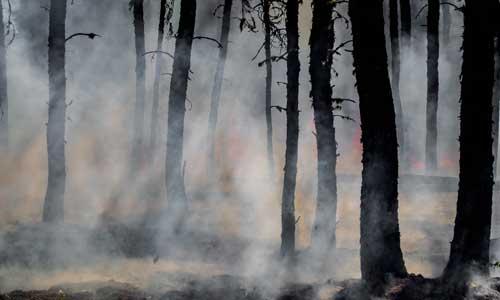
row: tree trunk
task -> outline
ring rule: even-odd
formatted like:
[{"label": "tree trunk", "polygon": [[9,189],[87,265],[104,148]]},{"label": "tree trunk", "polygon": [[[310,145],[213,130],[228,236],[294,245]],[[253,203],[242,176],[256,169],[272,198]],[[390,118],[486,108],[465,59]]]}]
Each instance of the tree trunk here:
[{"label": "tree trunk", "polygon": [[[153,89],[153,94],[152,113],[151,117],[150,140],[150,150],[154,157],[156,156],[156,152],[158,144],[157,139],[158,135],[159,107],[160,79],[162,70],[163,60],[162,54],[158,53],[156,55],[155,75]],[[160,14],[158,30],[157,47],[157,51],[162,51],[167,10],[167,0],[161,0],[160,5]]]},{"label": "tree trunk", "polygon": [[444,278],[453,282],[463,282],[469,280],[472,272],[487,275],[489,270],[489,252],[492,206],[493,173],[492,136],[492,95],[494,76],[494,38],[492,24],[495,17],[492,12],[495,0],[480,1],[466,0],[465,4],[464,21],[463,60],[462,71],[460,119],[460,165],[457,211],[455,222],[454,235],[451,245],[450,258],[444,272]]},{"label": "tree trunk", "polygon": [[65,24],[67,3],[66,0],[51,0],[49,16],[48,61],[49,87],[49,104],[47,130],[48,170],[48,183],[44,202],[43,219],[44,222],[62,222],[64,219],[64,199],[66,175],[65,148],[65,134],[66,104],[65,100],[66,92],[65,61]]},{"label": "tree trunk", "polygon": [[265,110],[267,129],[267,151],[268,161],[271,178],[274,178],[274,165],[273,134],[272,115],[271,111],[272,99],[272,77],[271,44],[271,31],[270,8],[270,0],[263,0],[263,16],[265,31],[265,37],[264,46],[265,50],[266,72],[265,100]]},{"label": "tree trunk", "polygon": [[174,231],[180,231],[183,220],[187,213],[187,201],[185,192],[183,168],[183,150],[184,134],[185,106],[191,61],[191,53],[195,23],[196,13],[196,0],[181,0],[180,16],[175,48],[173,70],[171,79],[168,108],[166,167],[166,181],[167,199],[169,202],[169,217]]},{"label": "tree trunk", "polygon": [[409,50],[411,46],[412,30],[412,12],[410,0],[400,0],[399,5],[400,5],[401,27],[401,35],[402,47],[405,52]]},{"label": "tree trunk", "polygon": [[331,21],[334,3],[320,0],[314,0],[313,5],[313,11],[312,28],[310,38],[311,53],[310,58],[310,72],[312,88],[311,93],[313,100],[314,118],[316,130],[318,165],[317,201],[316,214],[312,234],[312,248],[318,250],[320,254],[325,254],[336,246],[336,226],[337,192],[336,170],[337,148],[336,142],[332,101],[331,73],[332,65],[332,52],[335,38],[334,25]]},{"label": "tree trunk", "polygon": [[396,113],[396,124],[399,146],[399,157],[401,162],[403,162],[405,157],[404,153],[406,149],[405,144],[405,133],[404,128],[405,128],[402,105],[400,97],[400,73],[401,69],[400,54],[398,10],[398,0],[389,0],[390,37],[391,41],[391,52],[392,56],[391,71],[391,75],[392,91]]},{"label": "tree trunk", "polygon": [[286,110],[287,122],[287,131],[285,160],[284,177],[282,199],[282,230],[281,237],[282,241],[281,248],[281,252],[282,256],[288,256],[293,254],[295,250],[295,204],[294,206],[296,185],[299,123],[298,97],[299,91],[299,75],[300,71],[299,52],[299,35],[298,26],[299,0],[288,0],[286,7],[286,21],[287,43],[287,106]]},{"label": "tree trunk", "polygon": [[6,54],[5,36],[4,32],[3,11],[2,3],[0,3],[0,148],[5,152],[8,148],[8,132],[9,134],[8,125],[8,97],[7,93]]},{"label": "tree trunk", "polygon": [[450,38],[451,24],[451,20],[450,5],[446,4],[441,4],[442,15],[443,19],[442,24],[442,32],[443,44],[445,48],[449,44]]},{"label": "tree trunk", "polygon": [[495,62],[495,80],[493,96],[492,100],[493,106],[493,146],[494,164],[493,169],[494,179],[497,175],[498,157],[498,149],[500,126],[500,73],[500,36],[498,33],[496,37]]},{"label": "tree trunk", "polygon": [[402,276],[407,275],[400,246],[400,238],[398,216],[398,164],[397,139],[394,106],[388,72],[384,30],[383,0],[350,0],[349,7],[353,36],[353,54],[360,109],[363,151],[362,158],[363,167],[362,174],[361,201],[361,249],[360,247],[362,277],[369,285],[373,289],[380,286],[388,274],[396,276]]},{"label": "tree trunk", "polygon": [[144,143],[143,139],[144,135],[145,98],[145,55],[144,57],[145,49],[144,22],[144,13],[143,4],[144,0],[133,0],[134,27],[135,37],[136,63],[136,100],[134,114],[134,128],[132,150],[132,161],[131,175],[133,176],[142,163],[144,158]]},{"label": "tree trunk", "polygon": [[438,169],[437,156],[437,139],[438,135],[437,128],[438,97],[439,95],[439,74],[438,70],[439,50],[439,29],[440,7],[440,0],[428,0],[427,33],[427,96],[426,119],[426,168],[428,172],[434,172]]},{"label": "tree trunk", "polygon": [[219,58],[215,75],[214,83],[211,96],[211,103],[209,116],[208,133],[208,174],[209,178],[214,178],[215,166],[215,146],[216,128],[218,117],[218,111],[222,88],[225,65],[228,51],[228,39],[230,31],[231,19],[231,12],[233,0],[225,0],[224,4],[222,24],[220,39],[222,47],[219,51]]}]

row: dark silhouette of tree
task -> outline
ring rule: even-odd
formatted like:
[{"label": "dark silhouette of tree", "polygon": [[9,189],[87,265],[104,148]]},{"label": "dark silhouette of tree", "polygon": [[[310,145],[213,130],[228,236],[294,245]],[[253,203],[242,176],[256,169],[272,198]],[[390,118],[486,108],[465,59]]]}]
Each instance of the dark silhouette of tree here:
[{"label": "dark silhouette of tree", "polygon": [[219,57],[215,74],[214,82],[212,90],[210,110],[209,114],[208,133],[208,177],[214,178],[213,173],[215,170],[215,144],[216,128],[218,117],[218,111],[223,82],[224,72],[228,50],[228,39],[230,31],[231,19],[231,12],[233,0],[224,0],[223,10],[222,25],[220,37],[221,48],[219,50]]},{"label": "dark silhouette of tree", "polygon": [[353,35],[353,55],[360,109],[363,151],[362,158],[363,167],[362,174],[361,199],[361,249],[360,247],[362,277],[373,292],[379,292],[375,288],[380,287],[387,275],[402,276],[407,275],[400,246],[400,238],[398,216],[398,157],[395,113],[388,71],[384,29],[383,0],[349,0],[349,12]]},{"label": "dark silhouette of tree", "polygon": [[317,167],[318,177],[316,214],[312,232],[312,247],[324,254],[328,251],[335,248],[336,240],[335,232],[336,228],[337,188],[336,167],[337,149],[334,122],[331,76],[334,43],[335,39],[334,24],[332,17],[335,3],[329,1],[315,0],[313,4],[313,15],[310,39],[310,60],[311,92],[316,132],[318,165]]},{"label": "dark silhouette of tree", "polygon": [[282,215],[281,252],[282,256],[287,256],[292,255],[295,250],[295,195],[297,168],[298,145],[299,129],[299,114],[298,105],[299,83],[300,64],[299,59],[299,32],[298,28],[299,0],[288,0],[286,4],[286,25],[287,47],[287,105],[286,109],[287,123],[287,131],[285,161],[284,176],[282,199]]},{"label": "dark silhouette of tree", "polygon": [[405,141],[404,121],[402,105],[400,97],[400,83],[401,63],[400,56],[401,58],[400,48],[399,27],[398,0],[389,0],[389,23],[392,60],[391,67],[391,75],[392,93],[393,95],[396,113],[396,122],[400,154],[399,158],[402,163],[404,161]]},{"label": "dark silhouette of tree", "polygon": [[401,32],[401,39],[403,51],[408,51],[411,45],[412,31],[412,15],[411,0],[400,0],[399,4],[400,8]]},{"label": "dark silhouette of tree", "polygon": [[436,171],[438,167],[437,162],[437,140],[438,136],[437,127],[438,100],[439,92],[439,73],[438,69],[439,53],[439,29],[440,7],[440,0],[428,0],[427,31],[427,96],[426,119],[426,169],[431,172]]},{"label": "dark silhouette of tree", "polygon": [[156,62],[155,67],[155,74],[153,88],[153,98],[151,119],[150,138],[150,149],[154,155],[155,154],[158,146],[159,124],[159,105],[160,89],[162,66],[164,62],[163,57],[161,53],[163,49],[163,42],[165,35],[165,26],[170,25],[170,21],[173,15],[173,0],[168,1],[166,0],[161,0],[160,5],[160,13],[158,30]]},{"label": "dark silhouette of tree", "polygon": [[493,96],[492,100],[493,106],[493,146],[494,162],[493,171],[494,177],[495,179],[497,174],[498,158],[498,149],[500,126],[500,35],[498,32],[496,36],[495,53],[495,80]]},{"label": "dark silhouette of tree", "polygon": [[131,174],[133,174],[140,166],[144,157],[144,128],[145,106],[145,94],[146,90],[145,85],[145,70],[146,66],[144,53],[145,53],[144,19],[144,0],[131,0],[130,5],[133,10],[135,39],[136,61],[136,99],[134,113],[134,128],[132,146],[132,153],[131,164],[132,162]]},{"label": "dark silhouette of tree", "polygon": [[185,107],[191,60],[191,53],[195,23],[196,13],[196,0],[181,0],[181,4],[178,31],[176,37],[173,70],[171,79],[168,108],[167,135],[166,170],[166,187],[170,218],[174,231],[180,230],[181,223],[187,212],[187,201],[184,183],[183,160],[184,125],[186,106]]},{"label": "dark silhouette of tree", "polygon": [[267,130],[266,138],[267,144],[267,150],[268,162],[270,170],[271,177],[274,177],[274,165],[273,134],[272,115],[271,111],[272,101],[272,80],[273,76],[272,72],[271,49],[271,25],[272,27],[270,16],[270,2],[273,0],[262,0],[263,8],[263,20],[265,36],[264,44],[266,67],[266,73],[265,100],[265,110]]},{"label": "dark silhouette of tree", "polygon": [[44,204],[43,217],[43,222],[62,222],[64,218],[64,198],[66,179],[65,138],[66,104],[65,100],[66,92],[65,58],[66,46],[65,25],[67,3],[66,0],[51,0],[49,12],[48,64],[49,86],[49,101],[47,131],[48,167],[48,181]]},{"label": "dark silhouette of tree", "polygon": [[0,149],[6,150],[8,146],[8,136],[9,132],[8,123],[8,106],[7,83],[7,76],[6,53],[5,30],[3,14],[3,10],[2,3],[0,3]]},{"label": "dark silhouette of tree", "polygon": [[492,95],[494,76],[494,29],[492,25],[498,16],[494,14],[494,5],[499,3],[495,0],[480,1],[466,0],[464,12],[463,57],[461,90],[460,123],[460,161],[459,184],[456,219],[449,261],[444,271],[443,277],[449,282],[460,283],[466,282],[472,274],[489,274],[489,251],[492,208],[493,172],[492,137]]}]

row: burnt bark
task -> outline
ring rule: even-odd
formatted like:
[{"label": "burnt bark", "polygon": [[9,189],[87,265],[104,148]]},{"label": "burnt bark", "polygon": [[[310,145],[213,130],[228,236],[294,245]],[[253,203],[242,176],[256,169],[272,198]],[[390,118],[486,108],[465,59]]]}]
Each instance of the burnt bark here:
[{"label": "burnt bark", "polygon": [[299,35],[298,26],[299,0],[288,0],[286,6],[286,24],[287,46],[287,105],[286,109],[287,123],[287,131],[285,161],[282,200],[282,217],[281,250],[282,256],[288,256],[293,254],[295,250],[295,197],[297,166],[299,127],[299,114],[298,105],[299,83],[300,64],[299,59]]},{"label": "burnt bark", "polygon": [[449,261],[444,271],[444,278],[452,282],[465,282],[474,273],[478,272],[487,275],[489,271],[489,250],[492,208],[493,172],[492,137],[492,94],[494,79],[494,37],[492,24],[496,17],[492,12],[496,0],[478,1],[466,0],[464,15],[463,55],[461,93],[460,120],[460,163],[458,199],[453,241],[452,239]]},{"label": "burnt bark", "polygon": [[4,150],[8,150],[8,136],[9,132],[8,123],[8,105],[7,84],[7,80],[6,49],[4,29],[3,10],[2,3],[0,3],[0,149]]},{"label": "burnt bark", "polygon": [[376,292],[375,288],[385,281],[387,275],[406,276],[406,271],[400,246],[400,237],[398,217],[398,159],[397,138],[394,105],[388,71],[384,29],[383,0],[364,1],[360,0],[349,0],[349,7],[353,36],[353,52],[355,72],[359,97],[363,149],[362,160],[363,164],[361,194],[361,249],[360,247],[362,277],[372,290]]},{"label": "burnt bark", "polygon": [[173,70],[171,79],[168,108],[167,135],[166,170],[166,181],[167,199],[169,203],[169,216],[173,231],[180,231],[183,220],[187,213],[187,203],[183,173],[183,159],[184,127],[188,81],[191,62],[191,52],[194,32],[196,13],[196,0],[181,0],[180,16],[175,48]]},{"label": "burnt bark", "polygon": [[144,158],[144,128],[145,106],[145,70],[146,66],[144,53],[145,53],[144,19],[144,0],[133,0],[133,6],[134,26],[135,40],[136,64],[135,74],[136,72],[136,99],[134,111],[134,128],[132,146],[132,154],[131,161],[132,165],[131,170],[131,175],[135,173],[142,163]]},{"label": "burnt bark", "polygon": [[400,8],[401,32],[401,42],[403,50],[406,51],[411,47],[412,31],[412,10],[410,0],[400,0],[399,4]]},{"label": "burnt bark", "polygon": [[439,30],[440,8],[440,0],[428,0],[427,33],[427,95],[426,118],[426,167],[427,171],[432,172],[436,171],[438,167],[437,156],[437,141],[438,135],[437,122],[439,87],[439,73],[438,69],[439,65]]},{"label": "burnt bark", "polygon": [[337,181],[336,174],[337,150],[333,111],[331,77],[333,49],[335,37],[334,24],[331,20],[334,6],[334,2],[315,0],[313,4],[313,15],[310,39],[310,71],[312,90],[311,88],[312,103],[314,111],[314,119],[316,130],[318,173],[316,214],[312,234],[312,247],[323,254],[336,247],[336,237]]},{"label": "burnt bark", "polygon": [[399,146],[399,157],[401,162],[404,162],[405,140],[404,121],[402,105],[400,97],[400,85],[401,61],[399,27],[398,0],[389,0],[389,26],[392,58],[391,62],[391,79],[392,91],[396,114],[396,124]]},{"label": "burnt bark", "polygon": [[158,146],[157,136],[158,138],[159,104],[159,100],[162,66],[164,62],[162,55],[160,53],[163,48],[164,33],[166,20],[167,8],[167,0],[160,0],[160,13],[158,31],[157,44],[157,48],[158,54],[156,55],[155,74],[153,86],[153,94],[152,113],[151,117],[150,140],[150,150],[154,157]]},{"label": "burnt bark", "polygon": [[65,136],[66,106],[66,99],[65,54],[66,50],[65,45],[65,25],[67,3],[66,0],[51,0],[49,14],[48,63],[49,87],[49,101],[47,131],[48,171],[48,180],[43,212],[43,222],[62,222],[64,219],[64,198],[66,179]]},{"label": "burnt bark", "polygon": [[270,8],[270,2],[273,0],[263,0],[263,16],[265,36],[264,46],[265,54],[266,75],[265,84],[265,104],[266,126],[266,130],[267,152],[269,168],[271,177],[274,178],[274,164],[273,135],[272,114],[271,110],[272,102],[272,80],[273,76],[272,72],[271,47],[271,31]]},{"label": "burnt bark", "polygon": [[495,52],[495,81],[492,101],[493,109],[493,147],[494,163],[493,170],[494,178],[498,177],[497,176],[498,156],[499,137],[500,127],[500,34],[497,33],[496,39]]},{"label": "burnt bark", "polygon": [[222,24],[220,38],[220,42],[222,46],[219,50],[219,57],[215,74],[214,82],[212,90],[210,110],[209,114],[208,131],[208,173],[210,177],[214,177],[213,173],[215,170],[215,139],[219,105],[222,89],[224,72],[228,50],[228,39],[230,31],[231,19],[231,12],[233,0],[224,0]]}]

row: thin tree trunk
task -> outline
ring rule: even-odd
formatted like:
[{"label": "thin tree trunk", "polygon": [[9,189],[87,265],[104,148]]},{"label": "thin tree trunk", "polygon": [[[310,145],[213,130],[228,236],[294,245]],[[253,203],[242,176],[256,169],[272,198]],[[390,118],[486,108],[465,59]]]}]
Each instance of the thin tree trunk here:
[{"label": "thin tree trunk", "polygon": [[450,39],[451,27],[451,20],[450,5],[446,4],[441,4],[442,16],[443,20],[442,21],[443,25],[442,30],[443,45],[446,49],[446,47],[449,43]]},{"label": "thin tree trunk", "polygon": [[8,135],[9,131],[8,126],[8,100],[7,89],[6,54],[6,50],[3,17],[3,10],[2,3],[0,3],[0,149],[7,150],[8,146]]},{"label": "thin tree trunk", "polygon": [[405,126],[402,105],[400,97],[400,75],[401,69],[400,52],[400,48],[398,12],[398,0],[389,0],[389,10],[391,50],[392,57],[391,70],[391,77],[392,91],[396,113],[396,123],[399,146],[399,155],[400,161],[404,165],[404,153],[406,149],[405,144],[405,133],[404,128]]},{"label": "thin tree trunk", "polygon": [[460,161],[459,186],[454,235],[451,245],[450,258],[444,272],[444,278],[452,282],[463,282],[468,280],[472,274],[482,273],[487,276],[489,269],[489,251],[492,207],[493,179],[492,130],[492,94],[494,79],[494,48],[493,21],[495,17],[492,12],[495,0],[480,1],[466,0],[464,15],[463,63],[462,68],[460,127]]},{"label": "thin tree trunk", "polygon": [[263,16],[265,31],[265,41],[264,41],[266,68],[266,76],[265,99],[265,110],[267,130],[267,151],[268,161],[271,178],[274,178],[274,165],[273,134],[272,115],[271,111],[272,101],[272,81],[273,73],[272,75],[271,46],[271,31],[270,8],[270,2],[273,0],[263,0]]},{"label": "thin tree trunk", "polygon": [[299,57],[299,35],[298,26],[299,0],[287,0],[286,9],[287,54],[288,52],[287,65],[287,107],[286,111],[287,119],[287,132],[284,177],[282,199],[282,230],[281,237],[282,241],[281,248],[281,252],[282,256],[288,256],[293,254],[295,250],[295,195],[297,168],[299,125],[299,116],[298,103],[300,66]]},{"label": "thin tree trunk", "polygon": [[438,99],[439,93],[439,74],[438,70],[439,52],[439,29],[440,7],[440,0],[428,0],[427,33],[427,96],[426,119],[426,168],[428,172],[434,172],[438,169],[437,156],[437,139],[438,135],[437,128]]},{"label": "thin tree trunk", "polygon": [[134,27],[135,37],[136,63],[136,100],[134,114],[134,128],[132,150],[132,163],[131,174],[134,174],[141,165],[145,154],[144,151],[144,128],[145,106],[145,55],[144,57],[145,49],[144,22],[144,8],[143,6],[144,0],[133,0]]},{"label": "thin tree trunk", "polygon": [[361,194],[361,249],[360,247],[362,277],[372,289],[379,287],[381,283],[385,281],[387,275],[402,276],[407,275],[400,246],[400,237],[398,217],[398,161],[395,113],[388,71],[384,29],[383,0],[350,0],[349,7],[353,36],[353,48],[354,63],[359,99],[361,122],[363,151],[362,158],[363,164]]},{"label": "thin tree trunk", "polygon": [[405,52],[409,50],[411,46],[412,30],[412,12],[410,0],[400,0],[399,5],[400,5],[401,27],[401,38],[403,51]]},{"label": "thin tree trunk", "polygon": [[[153,89],[153,94],[152,113],[151,117],[150,140],[150,151],[155,157],[158,144],[157,139],[158,135],[159,107],[159,101],[160,79],[162,70],[162,66],[164,61],[162,56],[159,52],[156,56],[155,75]],[[157,51],[162,51],[163,45],[164,33],[166,20],[167,6],[167,0],[161,0],[160,5],[160,14],[158,30]]]},{"label": "thin tree trunk", "polygon": [[320,254],[325,254],[336,246],[336,234],[337,187],[336,172],[337,146],[336,142],[332,101],[331,73],[332,65],[332,52],[335,38],[334,25],[331,21],[334,3],[320,0],[314,0],[313,5],[313,15],[310,42],[311,51],[310,60],[310,70],[312,88],[311,93],[313,100],[314,118],[316,130],[318,165],[318,178],[316,214],[312,234],[312,248],[318,250]]},{"label": "thin tree trunk", "polygon": [[219,105],[222,89],[225,65],[228,51],[228,39],[230,31],[231,19],[231,12],[233,0],[225,0],[224,3],[222,25],[220,39],[222,47],[219,51],[219,58],[215,75],[214,83],[211,96],[211,103],[209,115],[208,134],[208,175],[210,178],[214,178],[215,164],[215,146],[216,128],[218,117],[218,113]]},{"label": "thin tree trunk", "polygon": [[498,157],[498,149],[500,126],[500,36],[498,33],[496,37],[495,62],[495,80],[493,96],[492,100],[493,108],[493,146],[494,164],[493,169],[494,179],[497,175]]},{"label": "thin tree trunk", "polygon": [[66,104],[65,100],[66,92],[65,61],[65,24],[67,3],[66,0],[51,0],[49,14],[48,63],[49,85],[49,104],[47,130],[48,170],[48,183],[44,202],[43,219],[44,222],[62,222],[64,219],[64,199],[66,175],[65,148],[65,134]]},{"label": "thin tree trunk", "polygon": [[191,62],[191,53],[195,23],[196,13],[196,0],[181,0],[180,16],[175,48],[173,68],[170,86],[167,129],[166,175],[166,181],[167,199],[169,203],[169,215],[174,231],[180,231],[183,220],[187,213],[187,201],[185,191],[183,172],[183,155],[185,108],[189,74]]}]

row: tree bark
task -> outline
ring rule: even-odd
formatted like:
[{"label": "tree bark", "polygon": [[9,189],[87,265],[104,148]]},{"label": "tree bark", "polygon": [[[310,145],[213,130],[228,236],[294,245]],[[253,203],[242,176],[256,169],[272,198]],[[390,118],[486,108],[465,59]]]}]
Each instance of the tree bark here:
[{"label": "tree bark", "polygon": [[136,174],[135,172],[140,168],[144,158],[144,128],[145,106],[145,70],[146,66],[144,53],[145,53],[144,19],[144,8],[143,6],[144,0],[133,0],[134,27],[135,37],[136,63],[136,98],[134,114],[134,129],[132,147],[132,154],[131,163],[132,161],[131,175]]},{"label": "tree bark", "polygon": [[400,237],[398,217],[398,161],[395,113],[388,71],[384,29],[383,0],[349,0],[349,7],[353,36],[353,54],[360,109],[363,151],[362,158],[363,167],[362,174],[361,201],[361,246],[360,250],[362,278],[367,282],[372,291],[377,292],[376,287],[380,287],[389,273],[395,276],[406,276],[406,271],[400,246]]},{"label": "tree bark", "polygon": [[336,246],[336,234],[337,187],[336,172],[337,149],[334,122],[332,96],[331,76],[333,49],[335,38],[334,25],[331,21],[334,6],[334,2],[315,0],[313,4],[313,15],[310,39],[310,59],[311,93],[314,112],[314,117],[316,132],[318,164],[317,169],[318,178],[316,214],[312,234],[312,248],[318,250],[320,254],[325,254]]},{"label": "tree bark", "polygon": [[187,201],[185,191],[183,172],[183,150],[184,134],[185,106],[191,61],[191,52],[195,25],[196,11],[196,0],[181,0],[180,16],[175,48],[173,70],[170,87],[168,110],[167,133],[166,172],[166,181],[167,199],[169,202],[169,217],[174,231],[180,231],[183,220],[187,213]]},{"label": "tree bark", "polygon": [[62,222],[64,219],[64,198],[66,178],[65,145],[66,95],[65,58],[65,24],[67,3],[66,0],[51,0],[49,15],[48,62],[49,88],[49,107],[48,112],[47,135],[48,163],[48,181],[44,204],[43,217],[43,222]]},{"label": "tree bark", "polygon": [[450,5],[446,4],[441,4],[442,15],[443,19],[442,23],[443,23],[442,28],[443,44],[445,48],[448,44],[449,44],[451,31],[451,20]]},{"label": "tree bark", "polygon": [[271,49],[271,31],[270,8],[270,2],[273,0],[263,0],[263,16],[265,31],[265,41],[264,41],[266,68],[266,73],[265,100],[265,110],[267,130],[266,139],[267,137],[267,151],[268,161],[271,178],[274,178],[274,164],[273,135],[272,114],[271,110],[272,102],[272,80],[273,76],[272,72]]},{"label": "tree bark", "polygon": [[411,46],[412,32],[412,12],[410,0],[400,0],[399,5],[400,5],[401,27],[401,37],[402,47],[405,52],[409,50]]},{"label": "tree bark", "polygon": [[493,110],[493,146],[494,164],[493,168],[494,180],[497,176],[498,156],[499,137],[500,127],[500,34],[497,34],[496,38],[495,61],[495,80],[493,96],[492,100]]},{"label": "tree bark", "polygon": [[494,79],[494,47],[493,22],[496,17],[492,12],[496,0],[478,1],[466,0],[464,16],[463,61],[462,70],[460,120],[460,162],[459,185],[457,207],[453,239],[451,245],[450,258],[444,272],[444,278],[452,282],[463,282],[468,280],[474,271],[488,276],[489,268],[489,252],[492,206],[493,174],[492,135],[492,94]]},{"label": "tree bark", "polygon": [[0,3],[0,68],[0,148],[5,152],[8,148],[8,136],[9,132],[8,123],[8,106],[7,83],[7,76],[6,53],[6,49],[4,29],[3,10],[2,3]]},{"label": "tree bark", "polygon": [[[150,138],[150,150],[154,158],[155,157],[158,144],[157,139],[158,135],[159,107],[159,93],[161,80],[160,79],[162,70],[162,66],[164,61],[162,56],[159,52],[156,56],[155,75],[153,87],[153,98],[151,119]],[[161,0],[160,5],[160,14],[158,30],[157,47],[157,51],[162,51],[163,47],[164,32],[165,28],[167,9],[167,0]]]},{"label": "tree bark", "polygon": [[222,24],[220,39],[222,47],[219,51],[219,58],[215,75],[214,83],[211,96],[211,103],[209,115],[208,134],[208,175],[211,179],[214,177],[215,167],[215,146],[216,128],[218,117],[218,112],[223,82],[224,72],[228,50],[228,39],[230,31],[231,19],[231,12],[233,0],[225,0],[224,4]]},{"label": "tree bark", "polygon": [[402,104],[400,97],[400,76],[401,70],[399,28],[398,0],[389,0],[389,24],[391,44],[392,63],[391,64],[391,77],[392,91],[396,113],[396,124],[399,146],[399,157],[401,162],[404,162],[405,157],[404,153],[406,149],[405,144],[405,133],[404,128],[405,128]]},{"label": "tree bark", "polygon": [[282,215],[281,252],[282,256],[289,256],[293,254],[295,250],[295,204],[294,206],[296,183],[298,147],[299,125],[298,94],[299,92],[299,75],[300,71],[299,52],[299,35],[298,26],[299,0],[288,0],[286,7],[287,57],[287,106],[286,110],[287,122],[287,131],[285,160],[284,177],[282,199]]},{"label": "tree bark", "polygon": [[438,69],[439,53],[439,29],[440,7],[440,0],[428,0],[427,33],[427,96],[426,119],[426,168],[428,172],[434,172],[438,169],[437,154],[437,139],[438,135],[437,128],[438,99],[439,93],[439,73]]}]

